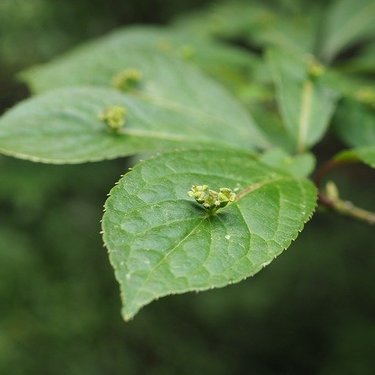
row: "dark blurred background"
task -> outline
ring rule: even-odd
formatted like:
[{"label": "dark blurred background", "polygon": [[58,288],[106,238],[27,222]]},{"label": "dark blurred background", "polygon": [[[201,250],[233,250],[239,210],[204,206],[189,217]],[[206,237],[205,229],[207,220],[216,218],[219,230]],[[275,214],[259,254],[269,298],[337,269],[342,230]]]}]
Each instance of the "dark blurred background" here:
[{"label": "dark blurred background", "polygon": [[[318,212],[291,248],[258,275],[237,285],[204,293],[169,297],[149,305],[129,324],[121,320],[119,291],[99,233],[102,208],[107,193],[132,161],[127,159],[75,166],[49,166],[0,157],[0,374],[16,375],[20,374],[161,374],[260,374],[319,374],[326,375],[373,374],[375,367],[375,304],[374,281],[375,259],[374,228],[325,212]],[[80,0],[55,2],[46,0],[0,0],[0,113],[28,95],[27,88],[16,80],[16,73],[21,69],[49,59],[82,42],[122,25],[133,23],[165,23],[178,14],[210,2],[199,0]],[[362,205],[374,205],[373,194],[374,175],[367,168],[358,166],[336,172],[335,177],[347,196],[358,196]],[[335,139],[329,140],[316,150],[322,159],[330,156],[339,145]]]}]

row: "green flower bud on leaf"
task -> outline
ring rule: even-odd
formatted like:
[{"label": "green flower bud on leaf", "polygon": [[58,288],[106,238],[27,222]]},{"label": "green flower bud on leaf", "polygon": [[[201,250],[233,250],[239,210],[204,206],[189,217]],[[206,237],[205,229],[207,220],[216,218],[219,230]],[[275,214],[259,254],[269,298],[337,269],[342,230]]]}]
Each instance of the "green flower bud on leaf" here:
[{"label": "green flower bud on leaf", "polygon": [[231,189],[227,188],[221,188],[219,193],[218,194],[218,198],[220,202],[220,207],[224,207],[229,203],[234,202],[236,198],[236,195]]},{"label": "green flower bud on leaf", "polygon": [[137,69],[130,68],[122,71],[121,71],[113,77],[112,82],[112,86],[119,90],[126,92],[128,92],[132,90],[138,86],[140,82],[143,77],[142,72]]},{"label": "green flower bud on leaf", "polygon": [[228,188],[220,188],[219,193],[213,190],[209,190],[207,185],[193,185],[191,189],[188,193],[189,196],[193,198],[207,210],[210,214],[214,214],[219,208],[222,208],[228,205],[228,203],[234,202],[236,198],[236,194],[232,190]]},{"label": "green flower bud on leaf", "polygon": [[99,115],[99,119],[105,123],[111,131],[118,132],[124,126],[126,122],[127,110],[125,107],[121,106],[112,106],[103,110]]},{"label": "green flower bud on leaf", "polygon": [[188,193],[189,196],[194,198],[198,203],[203,204],[205,201],[207,194],[208,190],[208,186],[206,185],[193,185],[191,189]]},{"label": "green flower bud on leaf", "polygon": [[326,69],[320,62],[313,57],[311,57],[308,61],[308,73],[311,79],[312,78],[317,78],[324,74]]}]

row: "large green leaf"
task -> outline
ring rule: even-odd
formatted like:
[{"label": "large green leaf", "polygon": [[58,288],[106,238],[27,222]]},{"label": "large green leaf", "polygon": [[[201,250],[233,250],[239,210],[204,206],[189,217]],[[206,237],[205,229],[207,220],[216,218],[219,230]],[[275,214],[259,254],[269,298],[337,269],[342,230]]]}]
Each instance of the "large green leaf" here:
[{"label": "large green leaf", "polygon": [[52,62],[28,70],[21,75],[30,85],[35,92],[39,92],[62,86],[68,86],[84,84],[105,85],[111,85],[112,78],[118,73],[127,68],[136,68],[142,72],[154,87],[165,86],[169,93],[180,96],[184,86],[180,87],[180,75],[169,66],[166,59],[162,60],[165,66],[160,66],[160,59],[154,56],[163,55],[178,58],[196,64],[208,73],[228,84],[232,84],[246,81],[254,65],[259,59],[245,51],[225,44],[216,42],[208,38],[197,38],[186,32],[179,30],[147,26],[137,26],[118,30],[92,42],[88,43],[61,57]]},{"label": "large green leaf", "polygon": [[335,117],[335,130],[347,145],[354,147],[363,146],[375,146],[375,111],[369,107],[349,99],[341,102]]},{"label": "large green leaf", "polygon": [[324,37],[321,38],[322,42],[320,54],[324,61],[328,62],[332,61],[337,54],[344,48],[348,48],[356,42],[369,37],[375,38],[375,2],[372,0],[336,0],[332,5],[325,18]]},{"label": "large green leaf", "polygon": [[[289,246],[302,229],[305,222],[311,217],[316,202],[316,190],[309,180],[297,178],[267,166],[247,153],[219,148],[199,151],[190,150],[167,153],[140,164],[122,178],[112,190],[106,203],[103,221],[104,240],[109,252],[110,259],[121,287],[124,319],[131,319],[141,307],[160,297],[171,294],[203,290],[235,283],[258,272]],[[206,184],[214,190],[225,187],[237,190],[237,200],[212,217],[188,196],[187,192],[193,184]]]},{"label": "large green leaf", "polygon": [[[244,110],[216,85],[197,72],[186,69],[186,84],[181,78],[180,82],[185,88],[180,102],[177,98],[166,99],[152,92],[152,87],[149,94],[126,95],[110,88],[86,87],[54,90],[38,97],[32,98],[20,104],[5,114],[0,120],[0,151],[4,154],[36,161],[52,163],[74,163],[99,160],[169,148],[174,148],[182,145],[202,143],[220,144],[249,150],[258,141],[254,135],[251,121]],[[126,123],[119,133],[111,132],[99,116],[102,111],[111,106],[121,106],[127,109]],[[202,85],[199,93],[195,93],[194,83]],[[201,103],[207,95],[206,106]],[[183,102],[185,98],[189,103]]]},{"label": "large green leaf", "polygon": [[296,147],[299,151],[303,151],[307,148],[313,146],[324,134],[329,124],[332,115],[335,109],[338,94],[330,88],[324,85],[319,81],[319,77],[310,78],[310,73],[311,66],[307,57],[292,54],[288,52],[275,49],[270,49],[267,54],[267,58],[271,69],[276,86],[277,92],[277,100],[286,128],[295,141]]}]

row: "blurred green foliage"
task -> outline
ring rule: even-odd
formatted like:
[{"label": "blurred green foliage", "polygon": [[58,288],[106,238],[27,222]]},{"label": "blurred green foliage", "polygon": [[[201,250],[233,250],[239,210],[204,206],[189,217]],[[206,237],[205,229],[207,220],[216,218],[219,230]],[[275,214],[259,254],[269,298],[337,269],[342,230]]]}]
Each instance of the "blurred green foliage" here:
[{"label": "blurred green foliage", "polygon": [[[77,166],[47,166],[0,157],[0,374],[18,375],[29,374],[248,374],[265,375],[274,374],[371,375],[374,369],[375,329],[373,319],[375,315],[374,278],[375,258],[372,228],[331,214],[317,215],[292,247],[281,257],[255,277],[237,285],[209,292],[171,297],[153,304],[139,314],[133,322],[124,324],[120,316],[120,301],[117,285],[99,234],[103,203],[110,188],[130,164],[129,159]],[[178,12],[202,3],[190,0],[182,1],[110,1],[88,0],[56,2],[44,0],[0,0],[0,112],[27,93],[23,88],[17,85],[14,73],[22,68],[47,59],[83,40],[98,35],[121,24],[133,22],[164,22]],[[336,172],[345,196],[359,196],[359,205],[373,206],[373,178],[364,167]],[[321,145],[320,154],[331,154],[336,145],[335,141]],[[349,185],[348,180],[354,180],[356,186]],[[285,1],[295,8],[296,2]]]}]

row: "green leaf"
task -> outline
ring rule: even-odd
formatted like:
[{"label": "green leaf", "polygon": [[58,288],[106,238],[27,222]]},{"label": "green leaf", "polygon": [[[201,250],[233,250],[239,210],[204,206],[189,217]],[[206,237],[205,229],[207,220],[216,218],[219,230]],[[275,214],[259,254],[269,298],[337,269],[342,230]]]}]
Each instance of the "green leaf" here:
[{"label": "green leaf", "polygon": [[[308,16],[302,16],[298,14],[286,12],[282,13],[274,13],[272,21],[254,36],[258,38],[257,42],[266,46],[271,46],[297,53],[312,53],[315,47],[316,31],[320,14],[320,12],[315,8],[310,8]],[[250,33],[249,37],[250,41],[253,37]],[[249,10],[253,11],[249,6]]]},{"label": "green leaf", "polygon": [[[226,83],[243,82],[248,76],[254,65],[259,59],[241,49],[217,42],[208,38],[197,38],[184,31],[157,27],[136,26],[118,30],[92,42],[87,43],[70,53],[64,55],[52,62],[25,71],[21,76],[32,88],[36,92],[42,92],[56,87],[93,84],[108,86],[116,74],[127,68],[135,68],[144,73],[149,85],[156,89],[160,86],[164,86],[171,95],[180,95],[184,88],[180,86],[180,72],[174,70],[180,66],[169,66],[167,59],[161,60],[156,56],[172,57],[192,63],[202,68],[209,74]],[[162,62],[165,66],[160,66]]]},{"label": "green leaf", "polygon": [[227,2],[215,3],[206,8],[180,16],[174,21],[174,25],[181,29],[189,31],[190,34],[200,36],[198,37],[212,35],[226,39],[246,36],[261,31],[274,20],[274,12],[263,4],[258,2],[255,6],[249,6],[245,3],[240,1],[231,1]]},{"label": "green leaf", "polygon": [[335,130],[344,142],[348,145],[353,147],[375,145],[375,111],[369,107],[354,101],[346,99],[346,100],[339,104],[338,110],[335,116]]},{"label": "green leaf", "polygon": [[[191,103],[176,102],[177,98],[167,100],[156,95],[141,94],[134,96],[123,94],[115,90],[104,88],[86,87],[54,90],[38,97],[32,98],[20,104],[0,118],[0,152],[7,155],[37,161],[52,163],[75,163],[108,159],[144,152],[174,148],[182,145],[209,144],[225,145],[249,150],[256,140],[247,113],[223,91],[204,76],[188,69],[186,73],[186,79],[191,78],[185,85],[184,97],[188,92],[193,96],[188,99]],[[107,108],[113,106],[121,106],[127,110],[125,125],[118,133],[112,132],[100,118],[100,114]],[[203,85],[198,93],[193,95],[195,82]],[[205,107],[201,102],[206,95],[207,99]]]},{"label": "green leaf", "polygon": [[375,8],[375,2],[372,0],[337,0],[332,5],[325,18],[324,37],[320,39],[323,41],[319,55],[326,62],[331,62],[343,48],[347,48],[351,46],[355,43],[369,37],[375,37],[375,24],[374,20]]},{"label": "green leaf", "polygon": [[372,146],[364,147],[359,148],[354,150],[359,159],[373,168],[375,168],[375,145]]},{"label": "green leaf", "polygon": [[[296,178],[263,164],[247,153],[223,149],[177,151],[163,154],[140,164],[122,178],[112,190],[106,203],[103,221],[103,235],[116,276],[120,284],[123,303],[123,315],[126,320],[131,319],[141,307],[162,296],[190,291],[198,291],[223,286],[240,281],[258,272],[289,246],[302,229],[305,222],[311,217],[316,201],[316,190],[312,183],[305,179]],[[237,200],[212,216],[186,194],[193,184],[207,184],[213,190],[226,187],[237,191]]]},{"label": "green leaf", "polygon": [[373,168],[375,168],[375,145],[371,146],[369,146],[359,147],[351,150],[347,150],[340,153],[334,158],[339,161],[343,160],[348,161],[346,160],[355,161],[361,161],[366,164]]},{"label": "green leaf", "polygon": [[314,169],[316,162],[314,156],[310,153],[308,153],[292,156],[287,153],[283,150],[279,148],[274,148],[267,151],[261,156],[259,160],[265,164],[275,168],[279,169],[296,177],[306,177],[311,174]]},{"label": "green leaf", "polygon": [[342,96],[350,98],[355,98],[361,90],[365,87],[369,80],[365,80],[357,76],[346,74],[344,74],[340,71],[336,69],[327,69],[325,73],[321,77],[321,83],[339,92]]},{"label": "green leaf", "polygon": [[267,54],[267,58],[271,69],[276,86],[278,103],[284,123],[290,135],[294,140],[298,151],[301,152],[307,148],[312,146],[322,138],[329,124],[332,115],[335,109],[338,93],[319,82],[319,77],[311,77],[311,67],[317,63],[309,61],[307,57],[306,58],[292,54],[288,52],[274,49],[270,49]]},{"label": "green leaf", "polygon": [[354,162],[360,161],[368,165],[373,168],[375,168],[375,145],[371,146],[367,146],[355,148],[356,149],[347,150],[340,152],[335,158],[336,161],[353,162]]},{"label": "green leaf", "polygon": [[375,72],[375,41],[366,46],[361,50],[359,55],[353,57],[344,62],[339,65],[340,70],[345,72],[370,74]]},{"label": "green leaf", "polygon": [[288,9],[281,7],[271,7],[260,1],[255,4],[241,1],[232,1],[228,2],[223,2],[184,16],[177,19],[175,23],[179,28],[187,30],[192,34],[201,36],[214,35],[226,39],[240,39],[247,42],[251,45],[260,45],[275,46],[294,51],[312,52],[315,42],[318,16],[320,15],[320,9],[315,6],[310,6],[308,15],[301,15],[302,12],[292,12]]},{"label": "green leaf", "polygon": [[275,111],[270,111],[269,104],[271,102],[255,103],[257,102],[249,104],[249,107],[253,116],[257,123],[261,124],[263,133],[267,136],[273,146],[281,148],[290,154],[294,153],[295,149],[295,142],[289,134],[286,129],[281,118],[280,114]]}]

